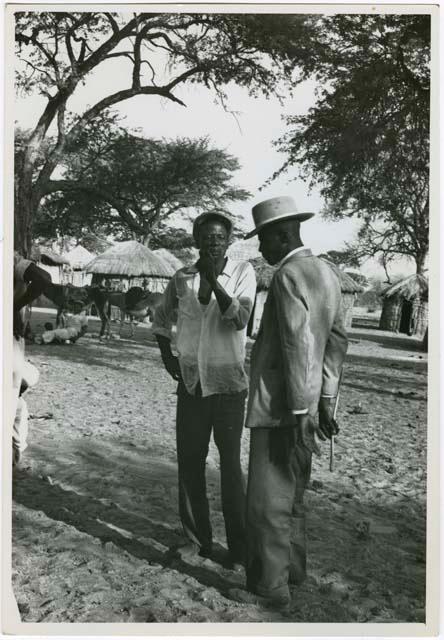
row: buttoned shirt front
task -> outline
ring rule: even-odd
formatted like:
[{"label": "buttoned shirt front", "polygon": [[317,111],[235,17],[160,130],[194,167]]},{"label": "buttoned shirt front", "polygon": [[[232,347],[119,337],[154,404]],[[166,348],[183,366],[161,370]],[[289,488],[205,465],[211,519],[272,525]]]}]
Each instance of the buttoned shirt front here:
[{"label": "buttoned shirt front", "polygon": [[182,378],[188,392],[193,395],[200,380],[203,396],[237,393],[248,388],[248,381],[244,367],[247,324],[253,307],[256,289],[256,280],[253,267],[249,262],[232,260],[227,258],[225,266],[217,280],[232,299],[230,306],[222,313],[213,292],[208,306],[201,304],[198,299],[200,276],[196,266],[180,269],[169,282],[161,304],[156,310],[153,327],[153,332],[171,339],[173,324],[177,328],[176,343]]}]

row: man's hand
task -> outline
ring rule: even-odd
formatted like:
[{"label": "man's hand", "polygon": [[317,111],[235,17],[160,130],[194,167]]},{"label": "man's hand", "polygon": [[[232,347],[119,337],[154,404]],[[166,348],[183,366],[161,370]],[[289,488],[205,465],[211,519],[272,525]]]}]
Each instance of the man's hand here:
[{"label": "man's hand", "polygon": [[290,414],[289,421],[295,428],[296,437],[298,442],[312,453],[319,456],[321,451],[315,437],[318,436],[320,440],[325,440],[326,437],[317,425],[313,417],[307,413],[308,414]]},{"label": "man's hand", "polygon": [[317,436],[322,440],[326,439],[324,435],[317,425],[313,417],[308,414],[290,414],[287,420],[289,426],[271,428],[269,435],[269,460],[278,466],[285,466],[290,461],[290,454],[297,444],[303,446],[311,453],[319,456],[321,451],[315,437]]},{"label": "man's hand", "polygon": [[209,304],[211,298],[212,290],[213,290],[211,285],[205,277],[201,273],[200,284],[198,294],[198,299],[202,304],[207,305]]},{"label": "man's hand", "polygon": [[160,348],[161,356],[165,368],[170,375],[173,379],[179,381],[181,378],[181,374],[179,362],[177,357],[173,355],[171,348],[171,343],[170,339],[164,336],[160,335],[156,335],[156,339]]},{"label": "man's hand", "polygon": [[196,264],[197,268],[199,272],[212,287],[217,280],[216,267],[214,260],[208,255],[202,252],[199,259]]},{"label": "man's hand", "polygon": [[167,355],[162,355],[162,358],[165,368],[172,378],[178,382],[181,378],[181,372],[179,362],[177,357],[172,354]]},{"label": "man's hand", "polygon": [[326,438],[331,439],[332,435],[335,435],[340,431],[334,417],[334,408],[335,398],[322,398],[321,396],[318,407],[319,411],[319,429]]}]

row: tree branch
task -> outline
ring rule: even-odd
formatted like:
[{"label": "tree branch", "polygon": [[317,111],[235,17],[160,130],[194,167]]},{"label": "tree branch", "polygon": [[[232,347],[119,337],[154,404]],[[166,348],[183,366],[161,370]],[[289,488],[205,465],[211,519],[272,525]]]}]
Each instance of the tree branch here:
[{"label": "tree branch", "polygon": [[105,16],[108,20],[111,26],[113,33],[116,34],[119,32],[119,28],[117,23],[111,13],[107,12],[104,13]]},{"label": "tree branch", "polygon": [[122,220],[127,224],[130,229],[139,233],[145,233],[146,231],[135,219],[127,208],[120,202],[113,197],[107,189],[106,191],[89,184],[78,182],[72,182],[68,180],[48,180],[42,190],[42,195],[47,195],[61,191],[66,192],[81,192],[93,195],[98,198],[106,202],[117,211]]}]

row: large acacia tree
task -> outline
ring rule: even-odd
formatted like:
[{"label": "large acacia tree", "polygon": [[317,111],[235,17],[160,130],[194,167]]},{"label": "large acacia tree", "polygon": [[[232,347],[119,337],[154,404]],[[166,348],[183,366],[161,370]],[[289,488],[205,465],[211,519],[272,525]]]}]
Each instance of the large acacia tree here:
[{"label": "large acacia tree", "polygon": [[317,33],[313,40],[313,57],[305,73],[314,75],[320,84],[317,102],[306,115],[287,118],[288,132],[279,142],[280,149],[288,154],[284,170],[298,166],[299,174],[318,185],[327,203],[326,214],[334,219],[356,215],[363,221],[353,251],[358,259],[370,256],[378,256],[385,268],[394,257],[407,256],[413,259],[418,273],[423,273],[428,250],[429,210],[429,101],[430,16],[424,15],[386,15],[340,15],[320,17],[315,24]]},{"label": "large acacia tree", "polygon": [[[42,199],[34,224],[35,237],[60,240],[65,235],[81,240],[86,232],[101,229],[103,233],[122,239],[133,238],[147,245],[155,245],[161,239],[169,245],[167,237],[174,214],[180,213],[180,219],[185,221],[189,214],[206,210],[225,210],[230,203],[246,199],[251,194],[232,183],[233,176],[240,168],[239,161],[224,150],[213,147],[208,138],[161,140],[145,138],[130,132],[116,123],[114,119],[102,116],[84,126],[77,139],[66,146],[60,168],[63,177],[51,179],[49,186],[53,191]],[[24,135],[19,133],[16,137],[17,155],[22,152],[18,142]],[[177,229],[177,217],[173,221],[176,235],[187,236]]]},{"label": "large acacia tree", "polygon": [[[309,21],[303,16],[230,14],[139,13],[77,12],[15,12],[16,24],[17,87],[19,91],[36,92],[45,97],[46,103],[35,128],[28,137],[16,167],[15,218],[15,244],[27,256],[32,246],[34,220],[42,200],[56,189],[71,189],[67,182],[54,185],[55,171],[62,161],[67,147],[78,137],[82,130],[108,110],[124,101],[140,95],[165,99],[185,106],[178,93],[182,83],[199,82],[213,90],[220,100],[225,103],[224,87],[232,81],[247,88],[251,94],[277,92],[280,83],[291,84],[295,79],[295,64],[310,55],[311,46]],[[70,99],[91,75],[104,73],[112,76],[112,63],[116,58],[128,63],[128,82],[86,108],[82,113],[74,115],[68,113]],[[48,150],[48,137],[55,125],[58,133],[54,142]],[[133,218],[135,214],[129,203],[122,215]]]}]

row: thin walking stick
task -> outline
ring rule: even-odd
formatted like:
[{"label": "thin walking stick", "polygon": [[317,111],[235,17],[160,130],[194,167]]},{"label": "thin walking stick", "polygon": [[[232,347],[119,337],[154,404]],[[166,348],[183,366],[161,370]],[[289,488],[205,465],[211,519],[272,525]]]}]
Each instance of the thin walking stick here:
[{"label": "thin walking stick", "polygon": [[[338,389],[335,401],[333,416],[333,420],[336,427],[337,427],[336,417],[338,408],[340,392],[340,388],[342,380],[343,368],[341,371],[338,383]],[[334,461],[335,439],[335,435],[332,433],[330,441],[330,462],[329,469],[331,473],[334,469]]]}]

